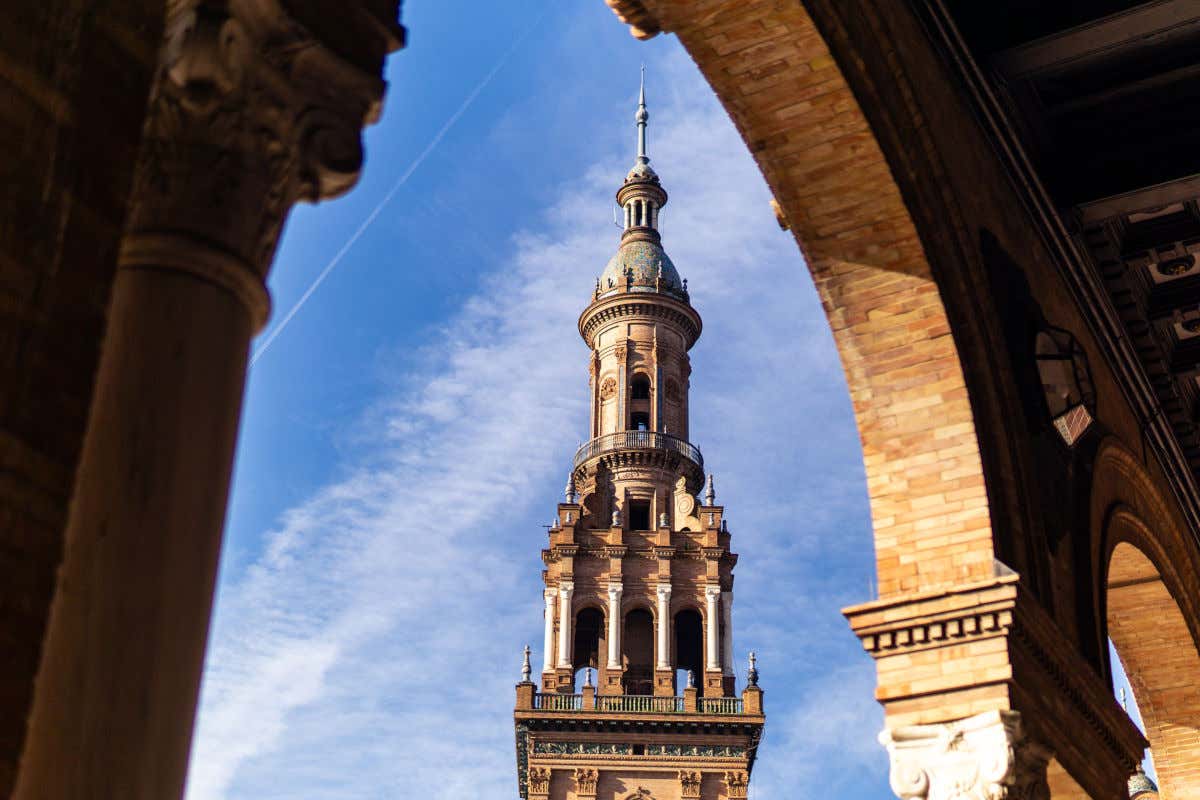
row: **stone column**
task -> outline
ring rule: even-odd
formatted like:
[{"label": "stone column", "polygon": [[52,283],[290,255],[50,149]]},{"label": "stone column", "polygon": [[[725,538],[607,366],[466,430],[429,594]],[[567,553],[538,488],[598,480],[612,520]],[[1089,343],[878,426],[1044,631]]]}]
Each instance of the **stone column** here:
[{"label": "stone column", "polygon": [[623,590],[622,584],[616,583],[609,583],[608,591],[608,669],[621,670],[621,597]]},{"label": "stone column", "polygon": [[718,603],[721,592],[719,586],[711,585],[705,587],[706,607],[706,633],[705,638],[706,660],[706,672],[720,671],[721,667],[719,656],[719,627],[718,623],[719,615]]},{"label": "stone column", "polygon": [[376,117],[383,91],[382,58],[400,42],[394,3],[352,7],[323,25],[340,47],[352,29],[359,38],[354,63],[349,63],[284,12],[291,4],[179,1],[168,4],[166,36],[149,101],[88,426],[76,476],[57,585],[50,613],[14,798],[165,800],[182,794],[209,621],[250,340],[267,319],[269,299],[265,283],[285,217],[295,201],[334,197],[353,186],[362,164],[361,127]]},{"label": "stone column", "polygon": [[672,590],[671,584],[663,583],[657,586],[657,616],[658,620],[657,635],[657,649],[656,668],[662,670],[667,670],[671,669],[670,654],[670,632],[671,628],[670,601]]},{"label": "stone column", "polygon": [[733,660],[732,613],[733,591],[729,590],[721,593],[720,600],[722,629],[722,648],[721,659],[724,676],[729,677],[735,676]]},{"label": "stone column", "polygon": [[554,639],[553,635],[555,612],[555,604],[558,592],[553,588],[547,588],[544,592],[544,600],[545,604],[544,617],[543,662],[543,673],[554,672]]},{"label": "stone column", "polygon": [[879,737],[889,752],[891,765],[889,777],[891,788],[903,800],[1005,800],[1050,800],[1046,774],[1051,752],[1022,734],[1019,711],[991,711],[950,723],[930,725],[901,726],[885,730]]},{"label": "stone column", "polygon": [[572,581],[561,581],[559,587],[559,627],[558,664],[559,668],[568,668],[572,666],[571,655],[573,622],[572,601],[574,586]]}]

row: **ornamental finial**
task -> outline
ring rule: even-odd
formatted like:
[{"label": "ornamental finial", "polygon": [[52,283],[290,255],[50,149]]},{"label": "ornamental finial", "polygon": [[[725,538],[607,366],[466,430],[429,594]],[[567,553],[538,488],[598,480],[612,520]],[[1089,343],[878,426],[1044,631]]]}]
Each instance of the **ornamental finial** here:
[{"label": "ornamental finial", "polygon": [[757,686],[759,674],[756,665],[756,655],[754,651],[750,651],[749,656],[749,660],[748,681],[750,686]]},{"label": "ornamental finial", "polygon": [[576,485],[573,471],[569,473],[567,484],[564,491],[567,504],[572,504],[575,502],[576,490]]},{"label": "ornamental finial", "polygon": [[649,117],[645,102],[644,79],[645,69],[643,64],[641,70],[641,77],[639,93],[639,103],[635,118],[638,130],[638,143],[637,158],[639,163],[648,163],[649,160],[646,153],[646,130],[647,122]]},{"label": "ornamental finial", "polygon": [[590,666],[586,668],[585,675],[585,680],[584,687],[587,688],[592,687],[592,669]]},{"label": "ornamental finial", "polygon": [[715,505],[714,475],[710,473],[707,478],[705,494],[705,503],[707,506],[711,506]]},{"label": "ornamental finial", "polygon": [[530,659],[531,655],[531,650],[528,644],[524,648],[524,659],[522,669],[522,682],[531,682],[531,663]]},{"label": "ornamental finial", "polygon": [[695,683],[694,672],[691,670],[687,670],[687,688],[691,689],[695,688]]}]

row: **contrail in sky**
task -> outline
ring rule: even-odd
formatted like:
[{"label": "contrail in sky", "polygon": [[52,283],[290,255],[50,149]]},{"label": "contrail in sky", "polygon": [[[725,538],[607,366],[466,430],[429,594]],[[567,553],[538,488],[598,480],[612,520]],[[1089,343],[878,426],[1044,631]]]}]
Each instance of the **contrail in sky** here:
[{"label": "contrail in sky", "polygon": [[440,143],[444,137],[509,60],[528,36],[540,23],[546,12],[541,16],[520,35],[514,43],[482,80],[466,97],[457,109],[445,122],[428,144],[401,175],[379,202],[321,271],[312,283],[273,329],[267,334],[262,343],[250,358],[250,367],[254,366],[347,253],[361,237],[408,179]]}]

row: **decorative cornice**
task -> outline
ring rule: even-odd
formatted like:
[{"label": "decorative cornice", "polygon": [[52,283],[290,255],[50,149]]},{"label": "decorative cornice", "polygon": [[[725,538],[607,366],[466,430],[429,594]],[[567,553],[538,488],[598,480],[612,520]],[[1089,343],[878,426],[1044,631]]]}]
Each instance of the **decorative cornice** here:
[{"label": "decorative cornice", "polygon": [[686,336],[686,347],[690,348],[700,336],[702,329],[702,322],[698,313],[689,305],[667,295],[643,293],[624,293],[601,298],[588,306],[581,314],[578,324],[579,332],[589,347],[594,347],[594,338],[600,326],[613,321],[630,317],[645,317],[664,320],[681,328]]}]

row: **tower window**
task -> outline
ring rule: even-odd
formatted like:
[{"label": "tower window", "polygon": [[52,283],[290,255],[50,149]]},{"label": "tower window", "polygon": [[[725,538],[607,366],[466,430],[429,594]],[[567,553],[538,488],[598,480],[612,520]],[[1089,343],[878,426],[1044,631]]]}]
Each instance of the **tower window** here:
[{"label": "tower window", "polygon": [[650,421],[648,412],[633,412],[631,415],[631,429],[641,431],[645,431],[649,430]]},{"label": "tower window", "polygon": [[633,378],[631,386],[631,399],[636,400],[650,400],[650,380],[646,375],[638,374]]},{"label": "tower window", "polygon": [[629,521],[631,530],[650,530],[651,526],[650,500],[630,500]]}]

